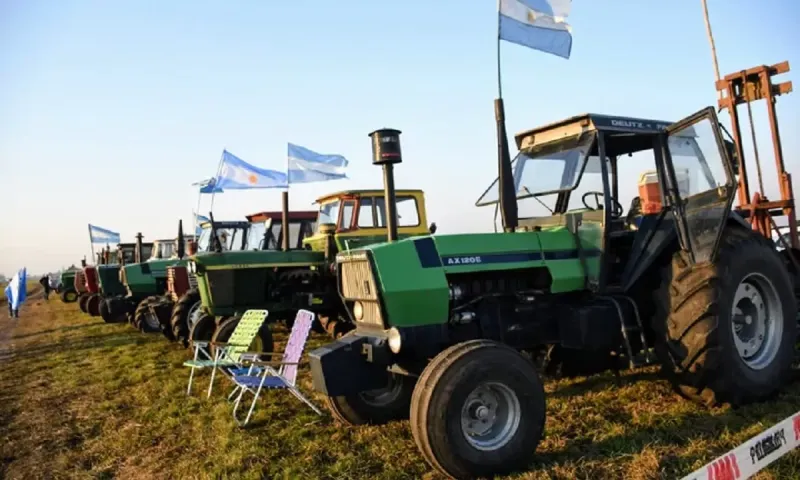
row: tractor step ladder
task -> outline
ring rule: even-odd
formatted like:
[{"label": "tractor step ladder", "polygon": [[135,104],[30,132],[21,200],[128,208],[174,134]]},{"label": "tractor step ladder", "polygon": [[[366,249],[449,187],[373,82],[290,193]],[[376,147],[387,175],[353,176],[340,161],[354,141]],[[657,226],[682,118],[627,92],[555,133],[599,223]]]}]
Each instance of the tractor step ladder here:
[{"label": "tractor step ladder", "polygon": [[[626,301],[631,305],[635,320],[635,324],[631,325],[626,319],[627,317],[624,313],[619,301],[613,296],[603,297],[614,305],[617,311],[621,327],[621,332],[629,363],[631,369],[652,364],[654,361],[654,356],[648,346],[645,338],[643,325],[639,313],[638,308],[634,300],[627,296],[621,295],[617,297]],[[641,345],[641,350],[637,352],[633,351],[630,334],[638,334]]]}]

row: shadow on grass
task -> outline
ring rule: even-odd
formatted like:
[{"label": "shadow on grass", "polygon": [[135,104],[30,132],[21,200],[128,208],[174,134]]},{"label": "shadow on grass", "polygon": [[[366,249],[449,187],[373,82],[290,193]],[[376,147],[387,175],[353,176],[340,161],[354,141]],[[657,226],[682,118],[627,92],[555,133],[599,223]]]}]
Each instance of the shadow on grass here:
[{"label": "shadow on grass", "polygon": [[95,327],[99,325],[103,325],[104,323],[99,323],[95,322],[93,323],[89,323],[77,325],[65,326],[63,327],[40,331],[33,333],[22,335],[17,335],[12,337],[13,340],[18,340],[36,337],[50,334],[55,333],[63,333],[82,329],[86,328]]},{"label": "shadow on grass", "polygon": [[62,342],[54,342],[48,345],[42,345],[31,347],[21,351],[15,350],[9,355],[9,359],[15,360],[37,358],[47,354],[60,353],[65,353],[74,354],[87,350],[91,350],[101,348],[111,348],[134,344],[141,345],[150,343],[150,337],[141,335],[137,332],[113,332],[96,335],[83,337],[79,339]]},{"label": "shadow on grass", "polygon": [[625,375],[603,374],[599,376],[587,377],[586,379],[570,384],[559,387],[553,392],[548,394],[548,397],[563,398],[573,396],[578,396],[595,391],[608,390],[610,387],[619,388],[627,387],[640,382],[653,381],[663,379],[658,372],[648,371],[640,371]]}]

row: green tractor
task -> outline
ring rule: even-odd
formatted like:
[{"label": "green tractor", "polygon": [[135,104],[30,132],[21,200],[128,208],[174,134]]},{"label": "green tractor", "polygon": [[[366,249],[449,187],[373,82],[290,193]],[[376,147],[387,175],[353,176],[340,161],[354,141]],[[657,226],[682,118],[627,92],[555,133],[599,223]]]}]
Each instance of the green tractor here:
[{"label": "green tractor", "polygon": [[[266,231],[271,228],[271,217],[269,211],[246,216],[247,221],[205,221],[200,226],[200,234],[195,242],[190,245],[189,255],[202,254],[212,254],[218,251],[239,251],[264,247],[263,239]],[[196,276],[189,273],[187,265],[170,265],[167,270],[169,299],[173,304],[169,324],[169,333],[165,328],[164,335],[188,346],[189,333],[202,311]]]},{"label": "green tractor", "polygon": [[[352,323],[340,321],[341,302],[335,288],[335,277],[331,268],[336,252],[385,240],[386,211],[381,190],[346,190],[326,195],[316,200],[319,211],[291,212],[284,224],[282,212],[273,212],[265,230],[260,249],[195,256],[189,264],[190,273],[196,275],[202,306],[201,315],[190,331],[190,340],[225,342],[238,323],[238,316],[250,308],[267,308],[271,319],[291,321],[298,309],[309,308],[318,313],[321,321],[315,325],[317,329],[338,337],[352,327]],[[417,190],[398,190],[396,203],[403,209],[399,234],[404,238],[430,233],[426,217],[424,192]],[[264,333],[264,347],[271,347],[271,338]],[[288,210],[288,202],[284,197],[284,211]]]},{"label": "green tractor", "polygon": [[[125,298],[127,291],[121,279],[120,271],[122,266],[135,262],[136,243],[119,243],[115,255],[115,261],[111,262],[111,253],[108,249],[103,262],[97,266],[97,277],[100,298],[98,309],[99,316],[107,323],[116,323],[125,321]],[[141,247],[143,257],[149,257],[153,247],[153,243],[142,243]]]},{"label": "green tractor", "polygon": [[[788,269],[772,241],[756,231],[732,205],[742,157],[740,144],[724,140],[713,106],[675,123],[586,113],[516,135],[517,156],[511,163],[505,141],[502,101],[497,101],[499,177],[478,201],[478,205],[499,205],[504,232],[429,236],[384,242],[337,254],[338,289],[356,329],[309,354],[314,388],[327,396],[330,411],[345,424],[379,423],[409,417],[412,434],[424,458],[436,469],[453,478],[484,477],[526,468],[543,435],[545,422],[545,393],[539,371],[568,370],[576,374],[658,364],[679,394],[704,405],[741,404],[768,399],[786,385],[794,355],[797,305]],[[398,130],[373,132],[374,164],[386,166],[401,162]],[[533,200],[529,215],[521,215],[523,198]]]},{"label": "green tractor", "polygon": [[68,269],[61,271],[57,292],[64,303],[72,303],[78,300],[79,294],[74,285],[75,283],[75,275],[79,268],[73,266]]},{"label": "green tractor", "polygon": [[183,244],[182,239],[162,239],[153,241],[149,258],[143,261],[144,246],[141,241],[143,236],[139,232],[136,244],[135,263],[122,266],[120,270],[120,280],[125,286],[127,294],[117,308],[125,315],[130,324],[144,333],[161,332],[163,311],[151,309],[151,304],[156,305],[167,291],[167,266],[187,262],[182,257]]}]

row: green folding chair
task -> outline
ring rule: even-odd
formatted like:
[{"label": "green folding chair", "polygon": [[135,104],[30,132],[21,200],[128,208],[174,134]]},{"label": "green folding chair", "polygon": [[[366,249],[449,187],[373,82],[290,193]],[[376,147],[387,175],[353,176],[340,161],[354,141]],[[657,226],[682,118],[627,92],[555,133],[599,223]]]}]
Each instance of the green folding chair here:
[{"label": "green folding chair", "polygon": [[[211,368],[212,372],[207,397],[211,396],[216,374],[218,370],[231,377],[231,369],[243,368],[240,357],[242,354],[246,353],[266,321],[268,316],[268,310],[248,310],[243,315],[227,342],[194,342],[194,356],[192,360],[185,361],[183,365],[191,369],[187,391],[187,395],[191,395],[191,391],[195,370]],[[211,345],[216,348],[213,357],[206,348]],[[202,352],[205,359],[199,358]]]}]

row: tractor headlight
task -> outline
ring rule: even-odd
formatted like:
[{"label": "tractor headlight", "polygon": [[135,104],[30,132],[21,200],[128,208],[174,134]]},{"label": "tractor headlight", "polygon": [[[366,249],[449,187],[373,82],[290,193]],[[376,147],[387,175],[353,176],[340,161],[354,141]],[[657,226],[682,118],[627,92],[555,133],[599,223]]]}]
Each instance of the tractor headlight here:
[{"label": "tractor headlight", "polygon": [[355,321],[362,321],[364,314],[364,310],[363,305],[360,301],[356,301],[353,306],[353,316],[354,314]]},{"label": "tractor headlight", "polygon": [[196,262],[194,261],[189,261],[188,263],[188,267],[189,271],[191,274],[195,274],[197,273],[197,269]]},{"label": "tractor headlight", "polygon": [[402,344],[402,336],[400,331],[396,328],[393,327],[388,330],[388,344],[390,349],[394,354],[398,354],[400,352]]}]

